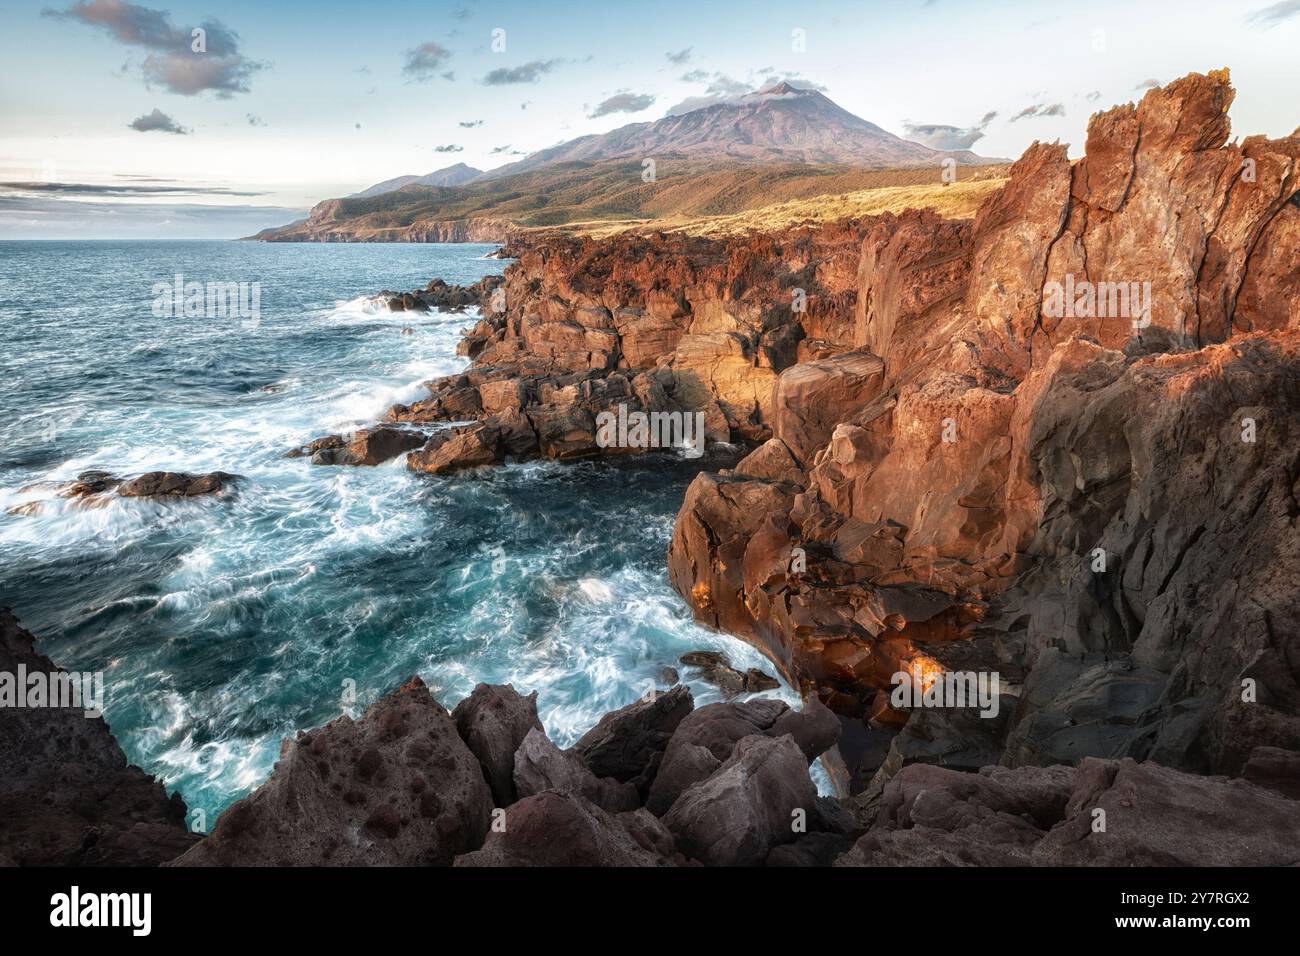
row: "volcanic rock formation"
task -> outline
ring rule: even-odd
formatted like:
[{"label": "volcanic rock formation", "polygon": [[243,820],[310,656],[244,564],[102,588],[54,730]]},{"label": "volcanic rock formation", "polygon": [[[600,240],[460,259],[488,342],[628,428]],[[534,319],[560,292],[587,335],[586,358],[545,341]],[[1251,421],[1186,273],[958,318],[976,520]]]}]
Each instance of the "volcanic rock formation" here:
[{"label": "volcanic rock formation", "polygon": [[1191,75],[1092,118],[1085,157],[1071,163],[1062,144],[1034,144],[973,221],[946,220],[928,210],[727,241],[670,236],[517,239],[501,295],[462,343],[470,369],[430,384],[430,398],[389,411],[389,420],[437,427],[407,465],[435,474],[538,455],[561,459],[645,450],[598,442],[598,416],[616,412],[702,414],[708,440],[746,443],[755,449],[732,470],[700,475],[687,492],[669,551],[669,577],[703,622],[755,642],[787,677],[843,715],[886,733],[935,718],[892,705],[888,693],[900,670],[997,672],[1007,704],[995,727],[947,720],[948,743],[893,752],[888,773],[914,760],[970,762],[990,755],[1012,766],[1134,756],[1201,772],[1240,772],[1256,747],[1300,748],[1297,503],[1300,378],[1300,136],[1228,143],[1228,74]]},{"label": "volcanic rock formation", "polygon": [[[79,692],[86,686],[82,675],[67,674],[34,648],[35,637],[21,627],[8,608],[0,608],[0,822],[0,865],[155,866],[174,857],[199,839],[186,830],[187,807],[177,792],[168,797],[164,787],[138,766],[130,765],[101,715],[93,713],[92,701],[70,696],[74,681]],[[44,689],[38,701],[33,695],[37,684]],[[99,693],[103,695],[103,678],[100,674]]]}]

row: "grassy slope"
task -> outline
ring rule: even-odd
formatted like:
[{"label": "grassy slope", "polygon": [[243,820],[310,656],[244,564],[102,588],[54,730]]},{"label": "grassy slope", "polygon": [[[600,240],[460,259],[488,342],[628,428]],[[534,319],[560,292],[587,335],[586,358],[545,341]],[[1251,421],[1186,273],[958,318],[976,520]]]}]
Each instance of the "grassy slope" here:
[{"label": "grassy slope", "polygon": [[897,213],[909,208],[930,208],[948,218],[973,218],[983,200],[1007,181],[1000,178],[941,185],[890,186],[790,200],[719,216],[692,216],[676,214],[652,220],[599,220],[567,224],[567,230],[599,238],[630,230],[654,230],[717,237],[817,224],[890,212]]},{"label": "grassy slope", "polygon": [[[835,197],[853,196],[868,190],[894,189],[888,196],[920,199],[932,193],[927,188],[908,194],[904,187],[958,188],[973,179],[984,183],[1005,176],[1005,166],[958,167],[959,186],[942,187],[938,169],[870,170],[839,166],[724,164],[659,157],[655,183],[643,183],[641,162],[616,160],[593,164],[568,164],[455,188],[412,186],[373,198],[337,200],[324,227],[345,232],[358,238],[426,223],[478,219],[502,219],[526,229],[606,222],[622,226],[659,220],[692,221],[707,217],[724,217],[779,204],[822,197],[813,205],[826,210],[836,208]],[[863,205],[860,199],[839,204],[852,210]]]}]

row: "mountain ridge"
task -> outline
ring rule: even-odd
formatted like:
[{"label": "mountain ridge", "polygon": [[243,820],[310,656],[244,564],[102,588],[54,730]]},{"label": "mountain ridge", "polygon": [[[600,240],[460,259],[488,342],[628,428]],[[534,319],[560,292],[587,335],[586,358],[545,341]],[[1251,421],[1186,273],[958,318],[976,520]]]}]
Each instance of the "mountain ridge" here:
[{"label": "mountain ridge", "polygon": [[396,177],[375,184],[361,191],[345,197],[350,199],[367,198],[399,190],[409,185],[453,187],[467,184],[485,175],[484,171],[471,167],[464,163],[457,163],[423,175],[410,174]]},{"label": "mountain ridge", "polygon": [[[653,219],[667,215],[728,215],[777,201],[812,196],[796,179],[825,193],[846,192],[882,185],[909,186],[970,178],[972,169],[988,168],[1006,162],[965,151],[941,151],[901,138],[837,105],[822,93],[785,82],[685,112],[570,140],[484,173],[460,163],[421,177],[396,177],[349,196],[317,203],[306,222],[264,230],[248,238],[275,241],[503,241],[512,228],[553,227],[584,220]],[[754,192],[754,181],[764,181],[785,192],[759,196]],[[965,171],[951,179],[940,175],[951,163]],[[836,183],[822,182],[830,172]],[[905,178],[891,182],[894,172]]]}]

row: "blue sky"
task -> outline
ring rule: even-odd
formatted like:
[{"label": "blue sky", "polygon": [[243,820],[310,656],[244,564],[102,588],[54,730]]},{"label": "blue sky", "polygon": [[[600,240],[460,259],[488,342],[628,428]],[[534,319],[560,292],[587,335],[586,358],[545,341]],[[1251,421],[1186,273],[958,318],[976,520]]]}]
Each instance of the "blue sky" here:
[{"label": "blue sky", "polygon": [[[1090,112],[1139,98],[1148,83],[1228,65],[1239,94],[1231,115],[1238,134],[1286,135],[1300,124],[1300,3],[1100,0],[1089,5],[1008,0],[896,0],[892,2],[708,2],[472,2],[269,3],[96,0],[0,1],[0,182],[54,182],[38,191],[0,187],[0,238],[91,236],[236,236],[295,218],[321,198],[343,195],[395,175],[426,172],[458,161],[486,169],[575,136],[660,117],[686,100],[754,88],[784,76],[818,87],[843,107],[894,132],[938,146],[966,145],[984,155],[1016,157],[1035,139],[1069,141],[1078,155]],[[200,56],[175,47],[205,23],[209,50]],[[805,49],[792,42],[794,30],[804,30]]]}]

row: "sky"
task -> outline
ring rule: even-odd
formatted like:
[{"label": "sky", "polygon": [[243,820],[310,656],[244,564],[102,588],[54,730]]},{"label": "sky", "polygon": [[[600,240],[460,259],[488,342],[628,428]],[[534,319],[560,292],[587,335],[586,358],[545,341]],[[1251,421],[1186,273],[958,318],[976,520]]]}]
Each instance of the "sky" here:
[{"label": "sky", "polygon": [[233,0],[43,0],[0,0],[0,238],[232,238],[302,217],[313,204],[402,174],[421,174],[459,162],[487,170],[574,137],[643,122],[783,79],[821,90],[842,107],[897,134],[940,148],[969,148],[984,156],[1017,158],[1034,140],[1068,142],[1080,156],[1089,115],[1189,72],[1229,67],[1238,95],[1231,113],[1235,135],[1285,136],[1300,124],[1300,0],[1214,2],[1150,0],[881,0],[574,2],[567,0],[280,2]]}]

